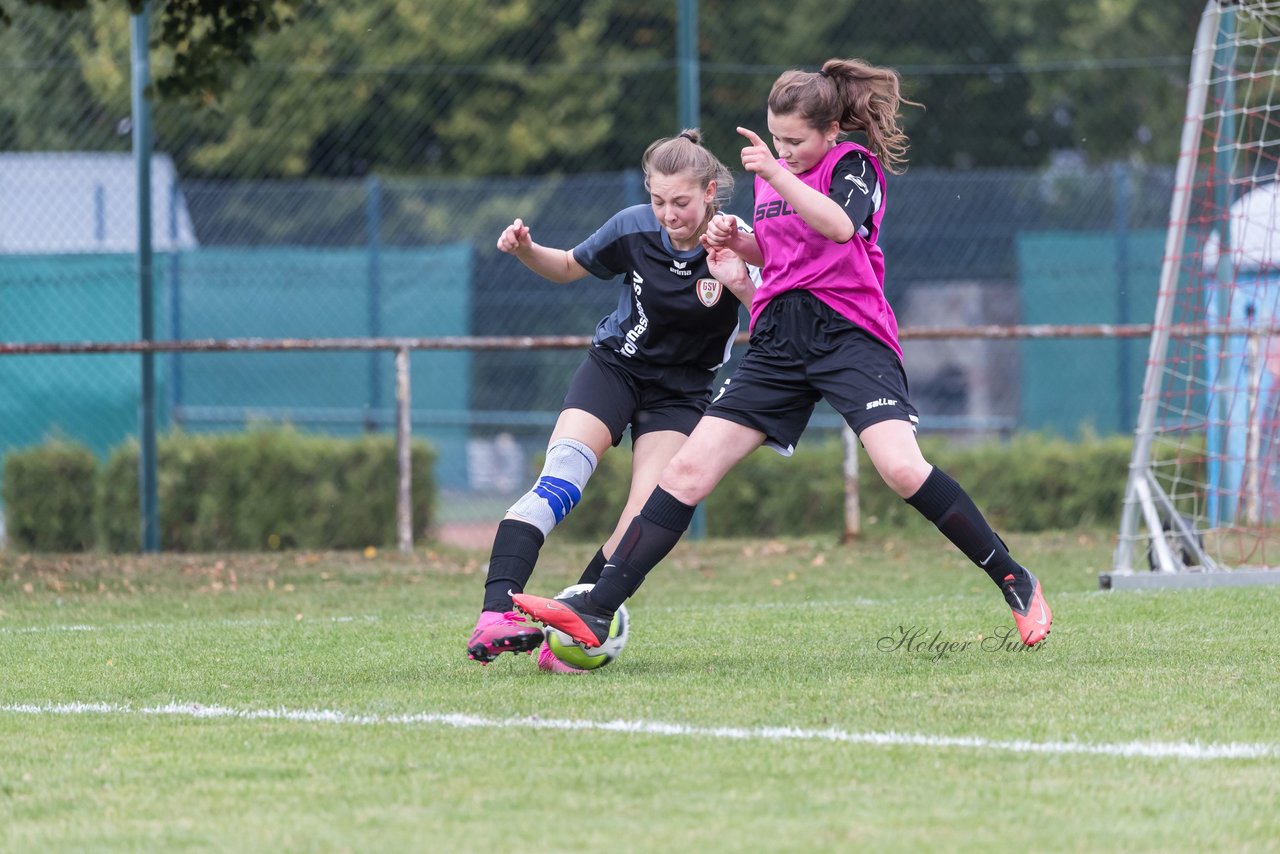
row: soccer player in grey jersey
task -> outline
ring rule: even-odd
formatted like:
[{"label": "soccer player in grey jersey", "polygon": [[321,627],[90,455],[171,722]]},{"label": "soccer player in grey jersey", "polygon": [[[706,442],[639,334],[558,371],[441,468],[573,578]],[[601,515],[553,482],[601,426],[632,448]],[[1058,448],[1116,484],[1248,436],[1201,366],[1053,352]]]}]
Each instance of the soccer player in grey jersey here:
[{"label": "soccer player in grey jersey", "polygon": [[[548,280],[567,284],[591,275],[608,281],[621,276],[624,284],[616,310],[599,322],[589,352],[572,380],[548,445],[544,467],[534,486],[513,504],[499,525],[492,548],[481,614],[466,647],[470,658],[487,664],[503,652],[531,652],[541,645],[543,631],[513,611],[511,596],[524,591],[546,536],[577,504],[600,456],[630,429],[633,446],[632,478],[628,499],[615,529],[582,574],[582,583],[595,583],[609,555],[655,485],[662,470],[681,447],[708,404],[715,372],[726,360],[739,326],[739,302],[749,307],[759,276],[730,251],[709,251],[699,242],[712,218],[732,194],[733,176],[702,144],[697,130],[651,143],[641,160],[651,203],[623,209],[571,251],[539,245],[522,219],[517,219],[500,235],[496,246]],[[558,672],[582,672],[560,661],[543,646],[538,666]]]}]

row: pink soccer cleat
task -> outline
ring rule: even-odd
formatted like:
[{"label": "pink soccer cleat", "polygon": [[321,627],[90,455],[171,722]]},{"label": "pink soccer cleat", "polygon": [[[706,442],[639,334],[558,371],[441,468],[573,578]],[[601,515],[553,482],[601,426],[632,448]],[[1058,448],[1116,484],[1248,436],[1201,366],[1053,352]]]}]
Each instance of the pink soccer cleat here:
[{"label": "pink soccer cleat", "polygon": [[482,611],[467,646],[468,657],[484,664],[492,662],[503,652],[531,652],[542,643],[543,634],[541,629],[527,622],[522,616],[510,611],[504,612]]},{"label": "pink soccer cleat", "polygon": [[549,646],[544,645],[539,651],[537,665],[539,669],[555,673],[568,674],[586,674],[588,671],[568,664],[560,660],[552,651]]}]

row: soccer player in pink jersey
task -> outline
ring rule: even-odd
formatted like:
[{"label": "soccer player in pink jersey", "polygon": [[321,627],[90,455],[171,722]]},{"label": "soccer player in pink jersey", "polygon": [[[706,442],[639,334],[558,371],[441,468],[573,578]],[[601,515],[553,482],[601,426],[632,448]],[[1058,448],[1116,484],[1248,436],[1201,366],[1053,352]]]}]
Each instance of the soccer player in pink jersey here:
[{"label": "soccer player in pink jersey", "polygon": [[[962,486],[923,457],[916,438],[918,414],[909,401],[896,320],[884,292],[884,258],[878,240],[886,208],[886,174],[897,174],[905,164],[908,141],[898,121],[903,98],[897,71],[853,59],[831,59],[817,72],[787,71],[778,78],[769,94],[767,123],[777,157],[754,131],[738,128],[748,144],[741,152],[743,166],[755,175],[754,232],[744,231],[730,217],[716,216],[703,239],[710,253],[730,251],[749,264],[762,265],[762,282],[751,304],[751,336],[748,351],[662,474],[657,485],[609,559],[594,589],[562,601],[523,594],[513,598],[516,608],[590,646],[604,641],[614,610],[637,590],[647,573],[672,549],[689,525],[694,509],[738,461],[763,444],[790,456],[819,398],[825,398],[857,433],[874,467],[889,487],[926,517],[998,586],[1011,610],[1024,645],[1036,645],[1049,634],[1052,617],[1037,578],[1014,559]],[[841,139],[854,131],[862,135],[866,145]]]}]

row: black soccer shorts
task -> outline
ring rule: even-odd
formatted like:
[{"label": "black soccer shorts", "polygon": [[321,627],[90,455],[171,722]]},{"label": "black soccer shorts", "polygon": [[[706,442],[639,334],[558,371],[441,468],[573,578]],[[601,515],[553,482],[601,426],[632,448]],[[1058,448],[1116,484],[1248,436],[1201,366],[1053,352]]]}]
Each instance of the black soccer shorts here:
[{"label": "black soccer shorts", "polygon": [[604,348],[592,348],[572,378],[561,408],[581,409],[600,419],[611,432],[613,445],[618,446],[629,424],[633,441],[644,433],[669,430],[689,435],[710,401],[714,373],[705,369],[681,366],[662,366],[636,361]]},{"label": "black soccer shorts", "polygon": [[775,297],[758,319],[747,350],[732,376],[726,380],[706,412],[763,432],[766,444],[785,455],[792,453],[819,399],[826,399],[856,433],[884,420],[901,420],[918,425],[918,413],[909,401],[907,379],[898,354],[806,291],[793,291]]}]

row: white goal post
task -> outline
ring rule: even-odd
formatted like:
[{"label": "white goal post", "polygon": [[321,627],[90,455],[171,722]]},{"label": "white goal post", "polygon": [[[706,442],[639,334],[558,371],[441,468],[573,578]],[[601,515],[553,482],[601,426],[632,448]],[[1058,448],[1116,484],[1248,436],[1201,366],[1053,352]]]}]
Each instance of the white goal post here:
[{"label": "white goal post", "polygon": [[1202,15],[1193,50],[1185,116],[1148,359],[1112,572],[1100,578],[1103,587],[1280,583],[1280,543],[1280,0],[1210,0]]}]

